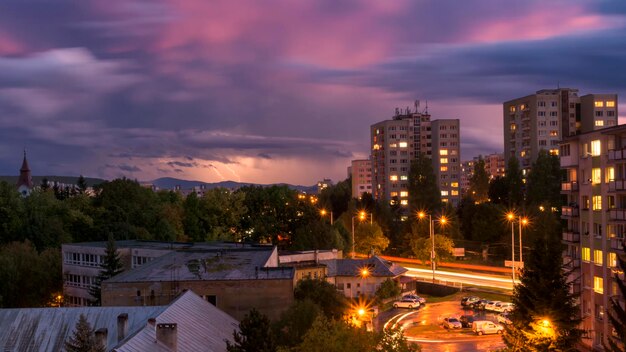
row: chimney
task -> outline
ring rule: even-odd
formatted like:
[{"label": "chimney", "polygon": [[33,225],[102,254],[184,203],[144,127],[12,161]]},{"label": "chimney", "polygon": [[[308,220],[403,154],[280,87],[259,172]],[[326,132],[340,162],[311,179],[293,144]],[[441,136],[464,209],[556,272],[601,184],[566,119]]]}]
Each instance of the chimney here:
[{"label": "chimney", "polygon": [[154,328],[156,324],[156,319],[154,318],[149,318],[148,321],[148,326],[150,326]]},{"label": "chimney", "polygon": [[314,260],[316,265],[319,264],[319,250],[316,249],[314,252]]},{"label": "chimney", "polygon": [[127,313],[123,313],[117,316],[117,334],[118,342],[122,341],[126,336],[128,332],[128,315]]},{"label": "chimney", "polygon": [[162,324],[157,324],[156,333],[156,337],[157,341],[165,345],[171,350],[175,352],[177,351],[177,323],[164,323]]},{"label": "chimney", "polygon": [[97,330],[96,329],[95,334],[96,340],[100,345],[106,349],[107,345],[108,331],[106,328],[101,328]]}]

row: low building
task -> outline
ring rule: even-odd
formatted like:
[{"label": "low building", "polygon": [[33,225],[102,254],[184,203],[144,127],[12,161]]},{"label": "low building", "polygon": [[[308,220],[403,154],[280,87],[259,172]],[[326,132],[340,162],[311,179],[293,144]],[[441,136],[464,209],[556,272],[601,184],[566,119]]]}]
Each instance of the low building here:
[{"label": "low building", "polygon": [[327,266],[327,281],[335,285],[338,290],[344,293],[345,297],[356,298],[364,295],[369,296],[373,296],[382,283],[388,279],[399,281],[401,275],[408,271],[406,268],[385,260],[377,256],[363,259],[345,259],[321,260],[320,263]]},{"label": "low building", "polygon": [[293,292],[295,284],[295,268],[278,266],[278,253],[276,247],[261,246],[255,247],[235,248],[231,247],[217,248],[177,249],[132,270],[120,274],[102,283],[102,306],[166,305],[183,290],[192,290],[214,305],[237,319],[242,319],[251,309],[255,308],[272,319],[277,319],[294,301]]},{"label": "low building", "polygon": [[89,307],[0,309],[0,345],[4,351],[60,351],[64,349],[64,343],[72,335],[80,316],[84,315],[107,351],[171,351],[188,352],[201,350],[218,351],[226,351],[226,340],[233,342],[233,331],[238,330],[238,322],[230,316],[190,291],[186,291],[166,306],[122,307]]},{"label": "low building", "polygon": [[324,279],[328,276],[327,265],[320,263],[320,261],[342,259],[342,250],[333,249],[331,250],[290,251],[283,251],[279,252],[279,261],[281,266],[292,267],[295,271],[294,275],[296,282],[306,278],[315,279]]}]

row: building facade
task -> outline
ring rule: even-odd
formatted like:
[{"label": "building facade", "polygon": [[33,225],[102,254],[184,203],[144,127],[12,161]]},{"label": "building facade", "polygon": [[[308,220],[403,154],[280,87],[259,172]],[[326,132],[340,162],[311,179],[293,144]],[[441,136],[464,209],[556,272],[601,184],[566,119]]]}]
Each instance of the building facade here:
[{"label": "building facade", "polygon": [[542,149],[558,155],[560,141],[565,137],[617,125],[617,96],[613,94],[590,94],[582,97],[578,97],[578,89],[560,88],[558,89],[546,89],[538,91],[534,94],[508,101],[503,103],[503,119],[505,158],[505,163],[512,157],[516,157],[525,176]]},{"label": "building facade", "polygon": [[433,155],[432,159],[433,167],[441,194],[441,202],[450,203],[455,206],[459,203],[461,198],[460,185],[461,164],[460,159],[460,123],[459,119],[439,119],[431,121],[431,135]]},{"label": "building facade", "polygon": [[464,196],[468,192],[470,184],[470,180],[473,175],[476,162],[482,158],[483,158],[485,165],[485,170],[489,176],[490,180],[491,180],[497,177],[505,177],[505,164],[504,155],[500,153],[494,153],[484,156],[486,157],[481,156],[475,157],[471,160],[465,161],[461,163],[461,196]]},{"label": "building facade", "polygon": [[364,193],[368,193],[372,194],[372,163],[368,158],[363,160],[352,160],[350,170],[351,170],[352,186],[352,197],[355,198],[360,199]]},{"label": "building facade", "polygon": [[610,306],[609,298],[618,294],[615,276],[617,270],[617,255],[624,255],[624,235],[626,224],[626,125],[623,125],[589,132],[565,138],[560,145],[560,153],[561,167],[566,175],[566,179],[562,184],[562,192],[567,198],[567,203],[562,208],[562,217],[567,221],[567,226],[563,232],[563,241],[566,246],[563,256],[564,263],[571,271],[568,282],[573,282],[572,289],[574,293],[579,294],[580,315],[583,319],[581,327],[586,333],[583,342],[588,349],[602,350],[602,345],[612,332],[606,312]]}]

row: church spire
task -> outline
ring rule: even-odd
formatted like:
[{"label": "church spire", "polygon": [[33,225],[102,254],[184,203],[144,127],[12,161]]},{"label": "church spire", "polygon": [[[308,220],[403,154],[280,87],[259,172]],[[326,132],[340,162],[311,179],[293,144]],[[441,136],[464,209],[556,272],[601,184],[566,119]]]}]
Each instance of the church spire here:
[{"label": "church spire", "polygon": [[28,163],[26,156],[26,151],[24,148],[24,154],[22,166],[20,170],[20,174],[18,179],[17,184],[18,191],[24,195],[29,194],[31,189],[33,188],[33,184],[31,172]]}]

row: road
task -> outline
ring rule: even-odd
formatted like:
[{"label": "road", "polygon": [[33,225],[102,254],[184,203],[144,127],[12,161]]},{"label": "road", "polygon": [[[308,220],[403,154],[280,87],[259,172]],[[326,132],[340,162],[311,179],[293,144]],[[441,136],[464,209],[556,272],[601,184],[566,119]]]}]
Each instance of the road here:
[{"label": "road", "polygon": [[[487,287],[512,290],[512,282],[511,277],[481,274],[466,272],[456,272],[441,270],[436,270],[435,273],[436,282],[444,284],[447,283],[457,283],[467,285]],[[432,279],[432,270],[414,267],[401,264],[409,271],[403,275],[424,279]],[[517,279],[515,283],[520,283]]]}]

